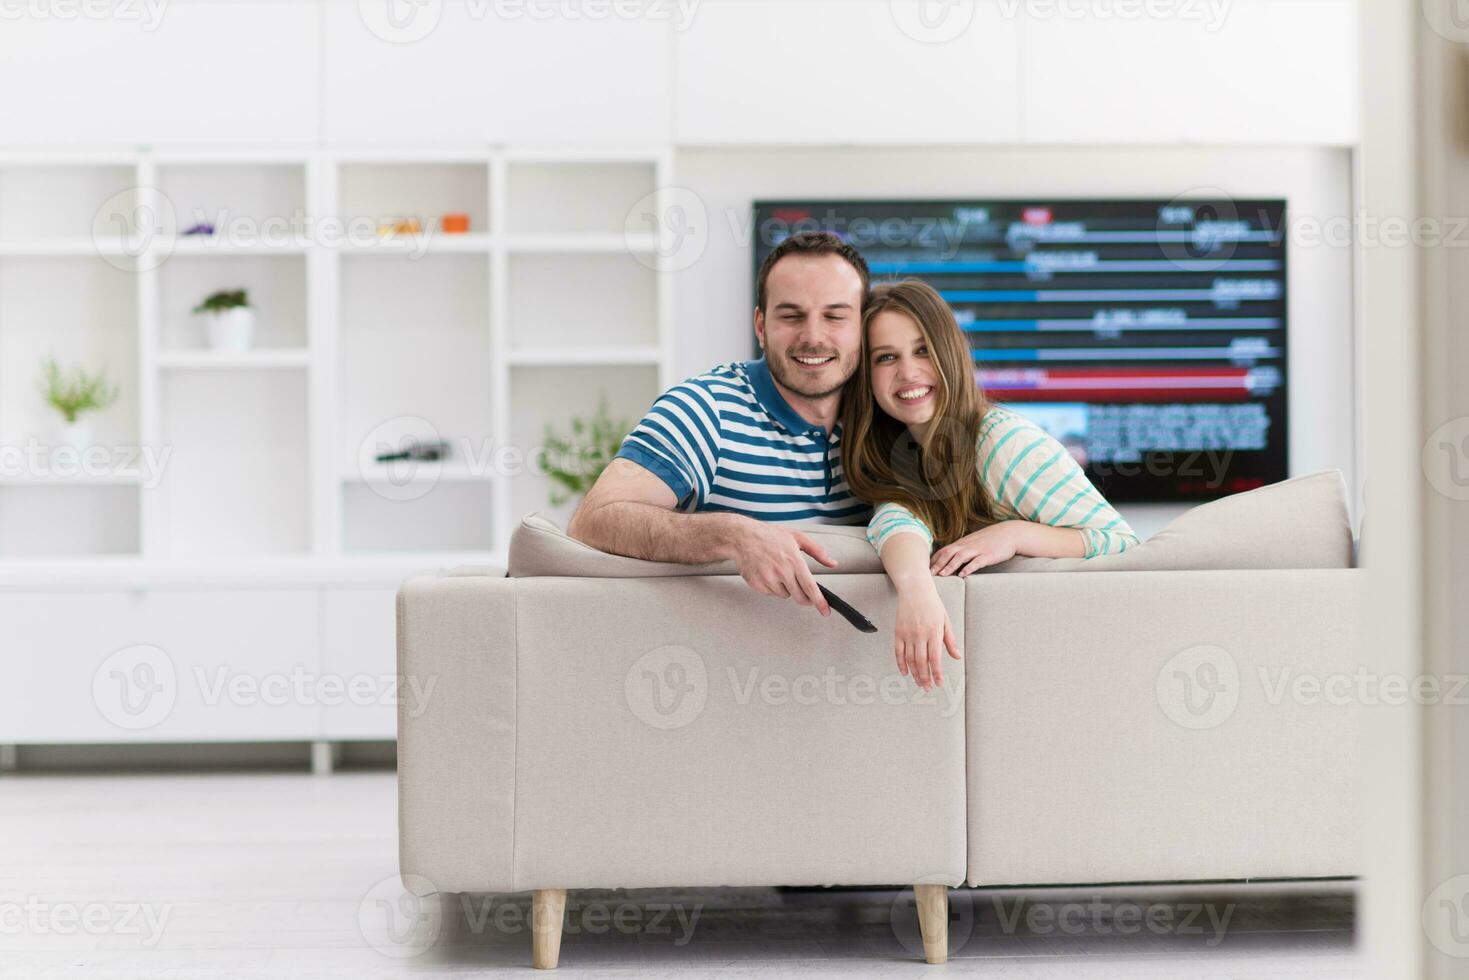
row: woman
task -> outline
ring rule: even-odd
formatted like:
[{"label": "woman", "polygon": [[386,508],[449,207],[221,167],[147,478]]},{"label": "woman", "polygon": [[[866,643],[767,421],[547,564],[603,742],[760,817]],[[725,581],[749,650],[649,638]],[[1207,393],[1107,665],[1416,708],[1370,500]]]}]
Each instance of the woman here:
[{"label": "woman", "polygon": [[932,575],[968,576],[977,569],[1019,556],[1087,558],[1124,551],[1139,540],[1057,440],[1020,416],[988,402],[974,381],[974,364],[968,342],[943,298],[925,282],[909,280],[876,287],[863,311],[863,359],[843,395],[843,471],[854,495],[877,506],[867,532],[899,594],[895,649],[899,670],[927,691],[942,683],[942,653],[961,658],[947,613],[938,596]]}]

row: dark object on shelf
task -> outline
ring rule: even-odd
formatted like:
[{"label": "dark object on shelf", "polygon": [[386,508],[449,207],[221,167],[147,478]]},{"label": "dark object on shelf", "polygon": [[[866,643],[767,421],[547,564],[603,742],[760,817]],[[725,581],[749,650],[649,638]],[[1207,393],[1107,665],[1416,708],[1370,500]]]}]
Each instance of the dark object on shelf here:
[{"label": "dark object on shelf", "polygon": [[854,627],[864,633],[875,633],[879,630],[874,624],[854,608],[824,586],[818,583],[818,587],[832,609],[836,611]]},{"label": "dark object on shelf", "polygon": [[214,235],[216,230],[215,226],[211,223],[207,222],[198,222],[181,233],[183,236]]},{"label": "dark object on shelf", "polygon": [[444,441],[422,443],[414,439],[405,439],[397,451],[376,454],[375,461],[381,463],[408,460],[427,461],[439,461],[447,458],[450,454],[450,445]]}]

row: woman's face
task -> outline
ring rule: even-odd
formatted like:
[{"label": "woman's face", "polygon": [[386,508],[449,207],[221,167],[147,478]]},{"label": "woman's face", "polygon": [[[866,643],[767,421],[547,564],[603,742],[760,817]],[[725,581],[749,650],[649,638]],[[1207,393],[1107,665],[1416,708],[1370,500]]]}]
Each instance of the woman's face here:
[{"label": "woman's face", "polygon": [[867,356],[870,362],[872,387],[877,404],[889,415],[916,431],[920,431],[933,418],[940,393],[940,375],[919,325],[906,313],[889,309],[877,314],[869,325]]}]

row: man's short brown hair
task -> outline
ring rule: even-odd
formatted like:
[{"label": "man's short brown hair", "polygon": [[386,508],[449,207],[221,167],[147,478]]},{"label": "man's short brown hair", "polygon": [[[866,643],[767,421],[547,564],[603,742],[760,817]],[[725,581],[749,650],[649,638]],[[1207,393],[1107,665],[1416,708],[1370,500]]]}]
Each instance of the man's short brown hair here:
[{"label": "man's short brown hair", "polygon": [[772,269],[781,259],[791,255],[837,255],[849,262],[857,271],[861,280],[862,298],[865,299],[870,287],[870,272],[866,261],[857,250],[834,233],[822,231],[798,233],[782,242],[766,256],[760,268],[757,279],[757,307],[762,313],[766,311],[768,278]]}]

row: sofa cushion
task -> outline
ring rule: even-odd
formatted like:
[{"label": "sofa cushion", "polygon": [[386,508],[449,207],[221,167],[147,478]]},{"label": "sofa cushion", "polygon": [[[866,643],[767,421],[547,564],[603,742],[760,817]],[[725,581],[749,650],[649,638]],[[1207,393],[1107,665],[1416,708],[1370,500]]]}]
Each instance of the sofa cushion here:
[{"label": "sofa cushion", "polygon": [[1353,540],[1344,479],[1339,470],[1326,470],[1218,499],[1192,508],[1144,542],[1120,554],[1086,559],[1018,558],[983,569],[983,573],[1012,572],[1249,569],[1287,568],[1294,569],[1353,567]]},{"label": "sofa cushion", "polygon": [[[648,561],[601,552],[571,538],[552,521],[537,512],[525,517],[512,534],[509,550],[509,576],[514,577],[534,577],[551,576],[604,578],[638,578],[737,574],[734,563],[729,561],[698,565]],[[823,547],[838,564],[836,568],[828,568],[807,557],[810,569],[827,574],[883,573],[883,568],[877,554],[865,538],[865,526],[852,526],[795,524],[787,526],[807,534]]]}]

